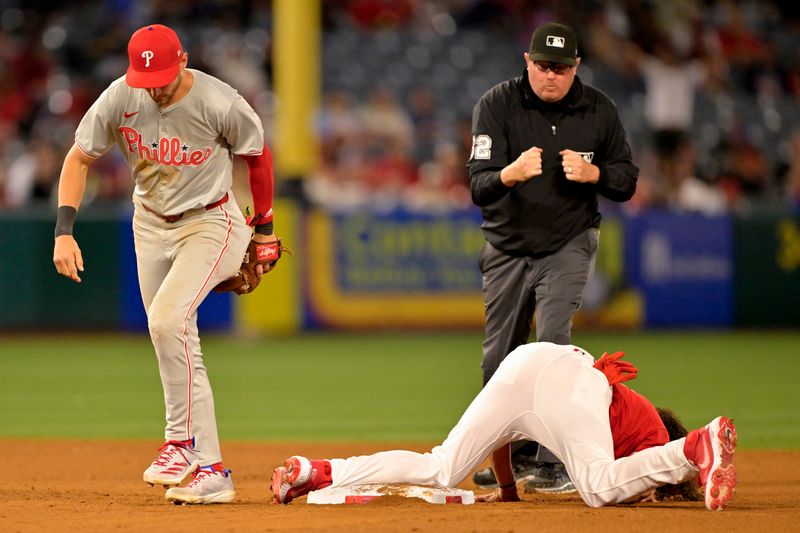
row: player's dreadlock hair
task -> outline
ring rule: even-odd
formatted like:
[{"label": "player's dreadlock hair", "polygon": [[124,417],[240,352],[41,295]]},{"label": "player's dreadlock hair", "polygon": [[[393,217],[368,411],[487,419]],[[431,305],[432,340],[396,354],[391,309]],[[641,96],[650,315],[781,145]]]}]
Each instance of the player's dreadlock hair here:
[{"label": "player's dreadlock hair", "polygon": [[[696,477],[679,484],[667,484],[656,489],[656,496],[658,500],[675,500],[698,501],[704,498]],[[670,440],[673,441],[684,437],[689,433],[671,409],[658,407],[656,409],[667,430]]]}]

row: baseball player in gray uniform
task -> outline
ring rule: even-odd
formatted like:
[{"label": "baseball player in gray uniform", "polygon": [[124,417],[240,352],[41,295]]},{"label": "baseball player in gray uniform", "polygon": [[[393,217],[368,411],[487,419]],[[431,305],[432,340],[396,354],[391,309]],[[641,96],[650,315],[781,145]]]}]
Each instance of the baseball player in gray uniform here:
[{"label": "baseball player in gray uniform", "polygon": [[[77,128],[75,141],[64,161],[59,185],[54,262],[59,273],[79,283],[85,262],[71,230],[82,198],[89,166],[116,143],[126,159],[135,182],[133,229],[141,294],[159,367],[166,408],[165,440],[158,457],[144,472],[144,482],[167,486],[166,498],[177,503],[223,503],[233,501],[235,493],[230,473],[223,465],[217,431],[211,387],[203,361],[197,326],[197,308],[216,285],[236,275],[251,241],[267,247],[262,252],[268,255],[280,244],[272,229],[273,176],[271,155],[265,144],[261,120],[251,107],[231,86],[203,72],[187,68],[188,57],[174,31],[162,25],[149,25],[133,33],[128,46],[130,66],[125,76],[114,81],[90,108]],[[247,163],[255,213],[248,225],[231,192],[233,155],[242,156]],[[274,265],[274,261],[258,268],[259,277]],[[194,478],[184,487],[177,486],[192,473]]]}]

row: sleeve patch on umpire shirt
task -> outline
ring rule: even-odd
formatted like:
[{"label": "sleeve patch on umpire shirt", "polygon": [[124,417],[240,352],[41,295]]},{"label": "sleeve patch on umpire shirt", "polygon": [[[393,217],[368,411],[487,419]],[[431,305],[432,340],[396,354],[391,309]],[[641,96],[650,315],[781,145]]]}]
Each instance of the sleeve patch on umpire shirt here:
[{"label": "sleeve patch on umpire shirt", "polygon": [[491,137],[485,134],[481,134],[473,137],[472,150],[471,149],[470,160],[487,160],[491,159],[491,155],[492,141]]}]

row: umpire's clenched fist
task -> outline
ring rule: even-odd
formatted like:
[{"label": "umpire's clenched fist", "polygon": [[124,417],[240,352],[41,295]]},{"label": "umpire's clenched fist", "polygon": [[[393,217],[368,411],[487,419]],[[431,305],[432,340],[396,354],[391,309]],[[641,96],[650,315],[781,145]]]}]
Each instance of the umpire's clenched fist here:
[{"label": "umpire's clenched fist", "polygon": [[579,153],[572,150],[566,149],[559,152],[562,157],[562,167],[565,175],[568,180],[581,183],[597,183],[599,179],[599,168],[584,160],[583,156]]},{"label": "umpire's clenched fist", "polygon": [[501,181],[508,186],[512,186],[517,182],[524,182],[534,177],[542,174],[542,149],[537,147],[533,147],[523,152],[522,152],[516,160],[501,171]]}]

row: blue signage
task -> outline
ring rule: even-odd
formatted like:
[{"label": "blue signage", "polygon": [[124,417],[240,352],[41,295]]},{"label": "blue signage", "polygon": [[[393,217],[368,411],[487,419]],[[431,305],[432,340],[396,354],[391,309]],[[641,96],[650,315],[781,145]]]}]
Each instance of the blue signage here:
[{"label": "blue signage", "polygon": [[663,213],[649,213],[628,218],[626,226],[626,260],[628,284],[639,288],[646,304],[646,326],[728,326],[732,323],[733,295],[733,225],[730,216],[709,217],[698,215]]},{"label": "blue signage", "polygon": [[436,215],[422,214],[399,210],[388,213],[364,213],[334,216],[337,240],[335,250],[336,282],[342,291],[351,292],[405,293],[409,291],[443,293],[481,291],[481,277],[477,262],[484,241],[480,229],[480,213],[475,209]]},{"label": "blue signage", "polygon": [[[131,219],[124,219],[119,222],[119,248],[118,253],[124,258],[121,262],[122,267],[122,308],[121,327],[130,331],[148,331],[148,321],[142,301],[139,287]],[[232,292],[216,293],[212,291],[198,309],[198,328],[201,333],[205,330],[231,330],[233,323],[233,317]]]}]

